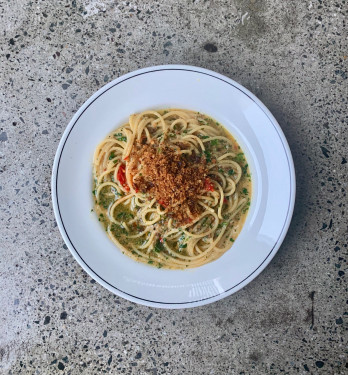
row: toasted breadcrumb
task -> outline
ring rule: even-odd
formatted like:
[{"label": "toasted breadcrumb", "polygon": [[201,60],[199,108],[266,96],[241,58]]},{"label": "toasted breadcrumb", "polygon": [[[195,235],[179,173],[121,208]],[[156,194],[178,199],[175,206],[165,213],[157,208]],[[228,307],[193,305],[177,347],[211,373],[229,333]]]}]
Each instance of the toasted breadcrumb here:
[{"label": "toasted breadcrumb", "polygon": [[176,148],[170,146],[166,141],[159,143],[153,140],[150,144],[141,144],[144,142],[137,142],[134,146],[129,161],[130,172],[133,177],[133,186],[135,190],[146,194],[150,200],[154,198],[167,212],[168,216],[173,218],[178,226],[191,222],[202,212],[202,208],[197,203],[197,196],[201,194],[205,188],[205,183],[207,176],[207,171],[205,159],[193,152],[191,155],[179,153],[180,149],[184,149],[185,144]]}]

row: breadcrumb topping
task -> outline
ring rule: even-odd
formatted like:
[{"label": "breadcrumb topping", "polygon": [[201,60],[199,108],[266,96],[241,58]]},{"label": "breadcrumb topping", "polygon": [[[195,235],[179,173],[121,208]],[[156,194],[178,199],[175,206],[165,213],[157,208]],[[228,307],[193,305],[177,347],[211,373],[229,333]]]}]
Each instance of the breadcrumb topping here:
[{"label": "breadcrumb topping", "polygon": [[137,142],[134,146],[129,161],[130,172],[133,177],[133,186],[135,190],[144,193],[151,199],[155,198],[158,203],[166,210],[168,216],[175,220],[176,225],[182,225],[190,222],[202,212],[202,208],[197,204],[197,196],[204,192],[207,176],[206,160],[193,152],[191,155],[184,153],[180,153],[180,149],[185,149],[185,144],[175,148],[169,145],[166,141],[159,143],[153,140],[150,144],[144,144]]}]

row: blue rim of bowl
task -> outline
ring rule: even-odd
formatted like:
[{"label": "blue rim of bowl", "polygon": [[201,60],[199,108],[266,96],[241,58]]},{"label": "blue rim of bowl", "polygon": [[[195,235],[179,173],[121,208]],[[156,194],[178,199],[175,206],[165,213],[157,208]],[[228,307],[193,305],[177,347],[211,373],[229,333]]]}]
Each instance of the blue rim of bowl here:
[{"label": "blue rim of bowl", "polygon": [[[52,174],[52,197],[53,207],[59,230],[70,251],[81,266],[88,274],[100,284],[115,294],[134,302],[153,307],[168,308],[183,308],[200,306],[211,303],[224,298],[236,292],[245,286],[259,275],[266,267],[276,254],[284,239],[290,225],[294,207],[296,186],[294,165],[290,149],[284,134],[276,120],[264,104],[253,94],[241,85],[227,77],[207,69],[186,65],[165,65],[163,66],[155,66],[134,71],[124,75],[107,84],[90,97],[79,109],[68,125],[61,139],[55,156]],[[93,269],[82,257],[68,235],[60,210],[58,196],[58,176],[61,157],[66,143],[72,130],[85,111],[101,96],[115,86],[130,79],[146,74],[159,72],[162,71],[181,71],[192,72],[206,75],[219,80],[237,89],[255,103],[265,114],[276,131],[284,149],[288,164],[290,179],[290,190],[287,214],[282,229],[276,242],[265,258],[254,271],[238,283],[222,292],[212,296],[193,301],[181,302],[163,302],[146,299],[127,293],[104,279],[97,273]]]}]

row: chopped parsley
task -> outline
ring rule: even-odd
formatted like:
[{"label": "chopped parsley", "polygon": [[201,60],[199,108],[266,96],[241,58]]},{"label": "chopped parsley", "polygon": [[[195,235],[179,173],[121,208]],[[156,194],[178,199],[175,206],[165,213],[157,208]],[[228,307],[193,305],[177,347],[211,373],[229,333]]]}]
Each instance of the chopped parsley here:
[{"label": "chopped parsley", "polygon": [[116,218],[124,221],[127,220],[131,218],[134,218],[133,214],[125,212],[122,212],[118,213],[116,217],[118,217]]},{"label": "chopped parsley", "polygon": [[228,175],[231,176],[235,174],[234,170],[233,169],[229,169],[231,170],[228,170]]},{"label": "chopped parsley", "polygon": [[232,238],[228,239],[232,242],[234,242],[234,239]]},{"label": "chopped parsley", "polygon": [[200,135],[198,136],[202,139],[207,139],[210,137],[205,135],[204,135]]},{"label": "chopped parsley", "polygon": [[248,164],[245,164],[242,168],[242,172],[244,176],[245,174],[248,178],[249,176],[247,172],[248,168]]},{"label": "chopped parsley", "polygon": [[210,151],[206,150],[205,149],[204,153],[206,157],[206,162],[208,163],[212,161],[212,156]]},{"label": "chopped parsley", "polygon": [[154,248],[154,251],[158,253],[164,250],[163,244],[159,241],[161,240],[157,240]]},{"label": "chopped parsley", "polygon": [[178,250],[180,253],[183,249],[187,248],[187,243],[183,242],[186,240],[186,236],[183,234],[182,234],[179,239],[179,243]]},{"label": "chopped parsley", "polygon": [[247,212],[250,206],[250,201],[249,199],[242,211],[243,214],[244,212],[245,214],[246,210]]},{"label": "chopped parsley", "polygon": [[111,231],[116,235],[114,236],[118,238],[121,234],[125,234],[126,235],[128,234],[127,230],[119,225],[117,225],[113,223],[111,227]]},{"label": "chopped parsley", "polygon": [[115,155],[113,151],[110,153],[109,160],[111,160],[115,158]]},{"label": "chopped parsley", "polygon": [[242,194],[247,195],[248,195],[248,190],[245,188],[242,189]]},{"label": "chopped parsley", "polygon": [[115,133],[114,136],[118,139],[116,140],[125,142],[127,141],[127,137],[125,136],[121,133]]},{"label": "chopped parsley", "polygon": [[228,223],[227,222],[223,222],[219,224],[218,223],[218,228],[223,228],[221,227],[227,226]]},{"label": "chopped parsley", "polygon": [[245,153],[238,153],[235,157],[236,162],[237,162],[241,163],[245,161],[244,154]]},{"label": "chopped parsley", "polygon": [[149,264],[153,264],[153,260],[149,260],[148,263]]},{"label": "chopped parsley", "polygon": [[219,140],[217,139],[213,139],[215,140],[211,140],[210,143],[212,146],[217,146],[219,144]]}]

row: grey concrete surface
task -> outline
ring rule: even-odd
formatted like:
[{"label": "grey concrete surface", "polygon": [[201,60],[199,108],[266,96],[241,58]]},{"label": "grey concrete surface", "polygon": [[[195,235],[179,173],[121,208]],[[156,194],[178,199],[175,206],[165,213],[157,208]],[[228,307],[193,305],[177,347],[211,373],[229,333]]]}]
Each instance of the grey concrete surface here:
[{"label": "grey concrete surface", "polygon": [[[306,374],[347,374],[347,168],[347,31],[344,18],[348,8],[346,0],[204,0],[189,1],[167,0],[71,0],[0,0],[0,212],[1,226],[0,249],[0,374],[7,374]],[[260,276],[240,292],[217,303],[189,310],[171,311],[143,307],[114,296],[93,281],[78,265],[65,246],[55,223],[50,196],[50,179],[52,163],[59,140],[72,115],[89,96],[107,82],[137,68],[166,63],[191,64],[211,69],[231,77],[251,90],[268,106],[279,122],[289,142],[294,158],[298,185],[295,212],[288,235],[274,260]]]}]

